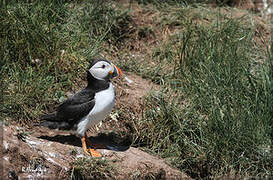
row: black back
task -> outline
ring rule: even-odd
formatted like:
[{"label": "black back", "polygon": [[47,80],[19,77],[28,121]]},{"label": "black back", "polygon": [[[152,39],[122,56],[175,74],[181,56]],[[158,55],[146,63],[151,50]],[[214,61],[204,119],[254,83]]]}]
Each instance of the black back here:
[{"label": "black back", "polygon": [[[72,127],[76,124],[92,110],[95,104],[95,100],[94,98],[96,93],[100,91],[104,90],[108,88],[110,84],[110,80],[109,79],[103,80],[99,80],[93,77],[89,71],[87,71],[87,79],[88,83],[87,87],[73,95],[74,96],[70,97],[61,104],[57,109],[56,113],[54,113],[47,115],[42,116],[43,121],[44,120],[57,122],[64,123],[62,122],[68,123],[70,127]],[[97,62],[102,60],[95,60],[91,65],[91,67]],[[103,60],[109,63],[111,63],[109,61],[105,60]]]}]

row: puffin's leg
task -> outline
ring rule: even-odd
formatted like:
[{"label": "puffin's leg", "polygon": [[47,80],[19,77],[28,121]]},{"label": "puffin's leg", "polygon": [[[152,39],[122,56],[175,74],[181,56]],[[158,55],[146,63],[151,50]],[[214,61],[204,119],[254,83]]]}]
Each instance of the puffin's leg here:
[{"label": "puffin's leg", "polygon": [[81,137],[82,146],[85,153],[89,155],[91,155],[88,151],[86,144],[86,136],[82,136],[84,137]]},{"label": "puffin's leg", "polygon": [[86,134],[84,135],[86,136],[82,137],[81,141],[82,139],[82,143],[84,151],[84,152],[92,156],[93,157],[102,157],[102,156],[99,152],[95,151],[96,150],[92,148],[88,149],[87,150],[86,141],[89,145],[93,145],[92,144],[88,138]]}]

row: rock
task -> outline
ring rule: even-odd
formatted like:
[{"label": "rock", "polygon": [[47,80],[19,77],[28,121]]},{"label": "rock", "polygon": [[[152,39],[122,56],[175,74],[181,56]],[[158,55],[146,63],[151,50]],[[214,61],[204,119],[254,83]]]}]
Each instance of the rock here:
[{"label": "rock", "polygon": [[[32,132],[28,132],[23,128],[19,128],[13,125],[3,126],[3,147],[2,145],[4,171],[3,176],[5,178],[34,179],[48,179],[62,178],[66,179],[70,178],[71,169],[74,161],[79,158],[93,158],[84,154],[84,153],[81,147],[80,139],[73,135],[66,133],[47,129],[43,127],[38,127],[38,129],[33,129]],[[98,149],[103,155],[105,159],[112,160],[118,172],[116,176],[117,179],[123,179],[127,177],[145,177],[139,175],[153,173],[153,177],[155,176],[162,179],[190,179],[183,173],[165,163],[163,159],[158,158],[136,148],[132,147],[120,151],[116,151],[104,149]]]}]

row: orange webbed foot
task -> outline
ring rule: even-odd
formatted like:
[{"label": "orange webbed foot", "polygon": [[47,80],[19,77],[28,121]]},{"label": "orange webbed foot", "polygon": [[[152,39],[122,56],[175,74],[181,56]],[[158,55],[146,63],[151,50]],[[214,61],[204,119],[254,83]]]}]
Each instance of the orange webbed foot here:
[{"label": "orange webbed foot", "polygon": [[92,157],[102,157],[101,152],[100,154],[97,150],[96,152],[95,149],[88,149]]},{"label": "orange webbed foot", "polygon": [[91,149],[87,149],[86,140],[89,144],[89,142],[91,143],[89,139],[88,140],[86,135],[82,137],[81,140],[83,149],[85,153],[93,157],[102,157],[102,155],[98,152],[94,150],[96,149],[89,148]]}]

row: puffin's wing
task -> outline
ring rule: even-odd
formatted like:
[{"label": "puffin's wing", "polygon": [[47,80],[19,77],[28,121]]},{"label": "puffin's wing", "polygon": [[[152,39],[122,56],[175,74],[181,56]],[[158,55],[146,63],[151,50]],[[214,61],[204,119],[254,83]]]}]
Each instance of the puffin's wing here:
[{"label": "puffin's wing", "polygon": [[95,104],[95,98],[94,100],[95,93],[89,90],[84,89],[84,90],[81,91],[77,93],[73,96],[69,98],[60,105],[57,109],[57,117],[59,120],[63,120],[67,121],[72,120],[78,120],[82,118],[88,114],[91,111]]}]

